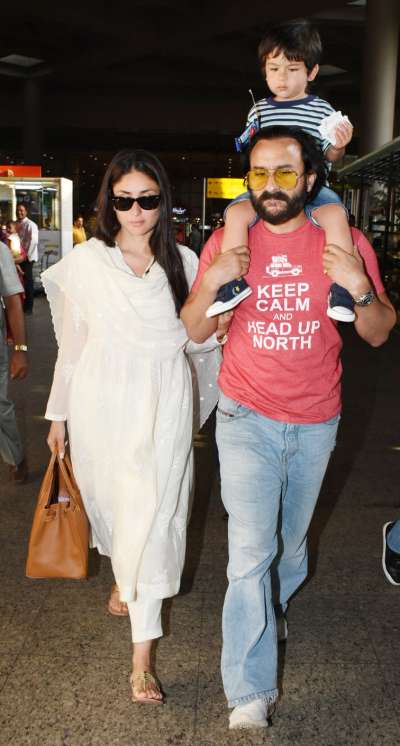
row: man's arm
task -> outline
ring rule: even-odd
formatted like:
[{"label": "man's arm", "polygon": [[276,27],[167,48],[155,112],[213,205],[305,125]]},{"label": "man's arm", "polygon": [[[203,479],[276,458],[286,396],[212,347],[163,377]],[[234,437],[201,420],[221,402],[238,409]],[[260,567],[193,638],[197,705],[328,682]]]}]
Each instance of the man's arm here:
[{"label": "man's arm", "polygon": [[[332,280],[346,289],[354,299],[360,297],[373,287],[371,281],[365,272],[363,260],[355,246],[354,255],[349,255],[336,245],[328,244],[325,249],[323,256],[323,264],[324,270]],[[355,305],[356,316],[355,327],[359,336],[372,346],[377,347],[383,344],[387,339],[391,330],[396,322],[396,313],[386,293],[382,291],[370,305],[364,307]]]},{"label": "man's arm", "polygon": [[249,264],[249,252],[247,247],[241,246],[221,254],[217,253],[203,274],[195,292],[191,292],[182,308],[180,316],[185,326],[190,339],[198,343],[202,343],[217,330],[218,317],[206,318],[206,310],[214,301],[219,288],[225,283],[247,274]]},{"label": "man's arm", "polygon": [[[6,309],[8,321],[15,346],[26,345],[25,325],[21,299],[18,293],[4,297],[4,301]],[[28,369],[27,356],[25,351],[13,349],[11,360],[11,378],[21,379],[26,377]]]},{"label": "man's arm", "polygon": [[378,295],[376,299],[368,306],[363,307],[359,306],[355,306],[356,319],[355,323],[355,327],[359,336],[372,346],[377,347],[383,344],[387,339],[391,330],[396,322],[396,313],[385,291],[384,293]]},{"label": "man's arm", "polygon": [[26,248],[27,257],[31,261],[33,261],[32,256],[33,258],[36,253],[39,238],[38,227],[33,221],[29,221],[29,229],[27,232],[29,239],[29,244]]}]

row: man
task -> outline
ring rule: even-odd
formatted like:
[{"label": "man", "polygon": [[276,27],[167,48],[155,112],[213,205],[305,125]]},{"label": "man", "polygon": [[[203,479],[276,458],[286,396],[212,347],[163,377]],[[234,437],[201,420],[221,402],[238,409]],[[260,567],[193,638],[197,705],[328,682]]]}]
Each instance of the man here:
[{"label": "man", "polygon": [[[23,291],[11,254],[7,246],[0,242],[0,294],[5,306],[9,327],[13,342],[11,357],[11,378],[16,379],[24,379],[27,373],[27,350],[23,310],[20,295]],[[13,403],[8,398],[7,392],[8,386],[8,347],[6,337],[6,327],[5,316],[2,303],[0,303],[0,453],[5,463],[9,465],[11,478],[17,483],[23,483],[27,476],[27,468],[20,436],[18,430]]]},{"label": "man", "polygon": [[38,226],[33,221],[28,218],[27,211],[27,206],[23,203],[19,203],[16,208],[17,224],[17,231],[21,241],[21,245],[27,256],[26,260],[19,265],[24,273],[24,288],[25,292],[24,311],[27,314],[32,314],[33,309],[34,295],[33,266],[38,259],[38,245],[39,241]]},{"label": "man", "polygon": [[200,231],[198,223],[194,222],[192,225],[189,240],[189,246],[196,254],[198,256],[200,255],[202,243],[202,235]]},{"label": "man", "polygon": [[324,233],[306,218],[303,207],[325,180],[323,156],[312,137],[295,127],[274,126],[261,130],[251,143],[248,185],[259,220],[249,231],[249,248],[241,246],[220,255],[221,232],[212,236],[203,250],[196,282],[181,315],[191,338],[200,343],[216,330],[216,322],[205,315],[222,282],[244,275],[254,292],[234,310],[219,380],[221,393],[217,414],[217,439],[221,469],[222,498],[229,515],[229,583],[223,611],[222,675],[229,706],[234,708],[230,716],[230,728],[265,727],[277,696],[277,639],[287,638],[286,613],[288,601],[307,576],[307,532],[335,439],[340,414],[341,342],[336,323],[326,316],[326,295],[332,281],[346,288],[355,299],[357,318],[354,325],[359,335],[374,347],[384,343],[395,321],[395,313],[384,291],[373,250],[360,232],[353,228],[354,254],[350,255],[334,245],[324,246]]},{"label": "man", "polygon": [[0,207],[0,241],[4,243],[6,243],[7,239],[7,236],[5,228],[5,219],[3,219],[3,215]]},{"label": "man", "polygon": [[78,215],[75,219],[73,223],[73,246],[80,243],[85,242],[87,238],[84,226],[84,221],[82,216]]}]

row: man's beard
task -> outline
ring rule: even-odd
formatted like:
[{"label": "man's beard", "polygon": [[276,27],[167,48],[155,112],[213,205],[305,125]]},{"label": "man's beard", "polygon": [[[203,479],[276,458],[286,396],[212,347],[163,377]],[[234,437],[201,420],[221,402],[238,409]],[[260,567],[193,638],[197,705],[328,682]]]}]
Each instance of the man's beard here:
[{"label": "man's beard", "polygon": [[[250,191],[250,200],[258,216],[263,220],[273,225],[278,225],[286,222],[295,217],[302,211],[307,200],[308,193],[305,185],[303,191],[291,198],[285,193],[280,191],[272,192],[264,191],[257,199],[252,191]],[[272,199],[281,201],[286,204],[279,211],[269,211],[267,206],[263,204],[266,199]]]}]

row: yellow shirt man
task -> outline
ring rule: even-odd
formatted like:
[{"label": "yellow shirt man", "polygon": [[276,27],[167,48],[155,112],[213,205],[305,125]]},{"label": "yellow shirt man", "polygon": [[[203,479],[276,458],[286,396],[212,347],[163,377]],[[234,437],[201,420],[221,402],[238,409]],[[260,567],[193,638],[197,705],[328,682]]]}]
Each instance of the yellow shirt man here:
[{"label": "yellow shirt man", "polygon": [[73,245],[81,243],[87,240],[86,234],[83,222],[83,217],[79,216],[74,220],[73,227]]}]

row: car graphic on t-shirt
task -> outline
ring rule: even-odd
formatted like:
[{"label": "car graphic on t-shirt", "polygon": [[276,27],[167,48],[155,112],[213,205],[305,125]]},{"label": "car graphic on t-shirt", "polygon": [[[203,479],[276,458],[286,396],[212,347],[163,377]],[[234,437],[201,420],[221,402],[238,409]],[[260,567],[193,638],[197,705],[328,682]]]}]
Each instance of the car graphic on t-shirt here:
[{"label": "car graphic on t-shirt", "polygon": [[290,275],[295,276],[299,275],[302,271],[302,265],[292,265],[288,260],[287,255],[275,255],[277,256],[272,256],[272,260],[270,264],[266,266],[266,273],[273,277],[277,277],[283,275]]}]

